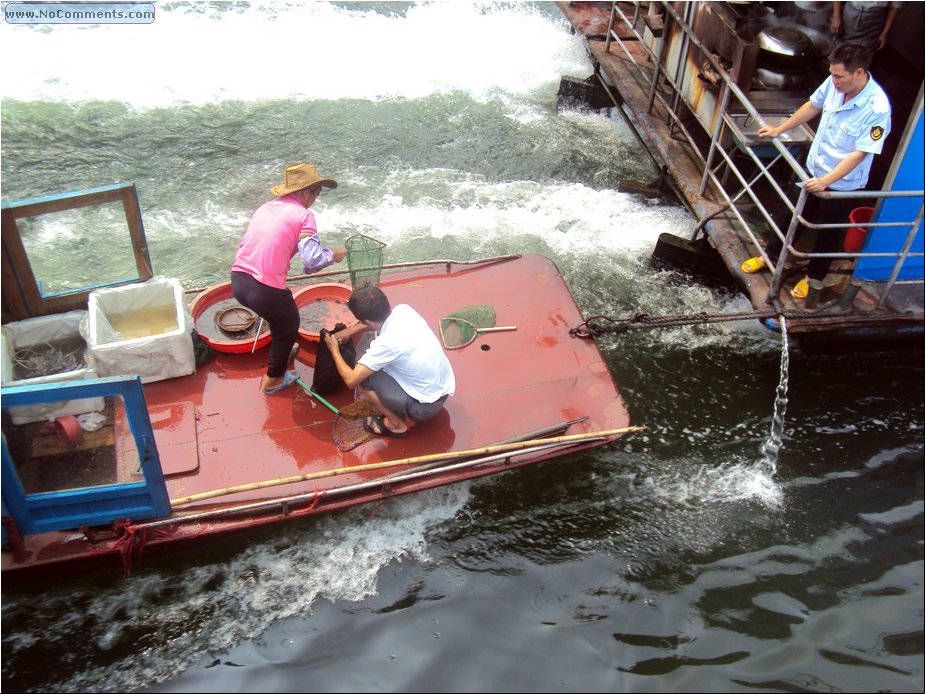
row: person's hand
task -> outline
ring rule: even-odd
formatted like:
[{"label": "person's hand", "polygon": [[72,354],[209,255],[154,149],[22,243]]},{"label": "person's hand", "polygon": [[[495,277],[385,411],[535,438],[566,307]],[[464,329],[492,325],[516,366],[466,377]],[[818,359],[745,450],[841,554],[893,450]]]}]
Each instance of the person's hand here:
[{"label": "person's hand", "polygon": [[809,192],[820,192],[826,189],[827,185],[825,182],[823,177],[811,177],[804,182],[804,189]]},{"label": "person's hand", "polygon": [[335,247],[331,249],[333,254],[333,261],[336,263],[342,262],[345,258],[347,254],[346,248],[339,247]]},{"label": "person's hand", "polygon": [[843,28],[842,21],[840,17],[835,17],[833,16],[830,23],[830,29],[832,34],[837,36],[841,35]]},{"label": "person's hand", "polygon": [[339,341],[336,334],[325,332],[325,341],[326,345],[332,354],[339,353],[340,342]]},{"label": "person's hand", "polygon": [[758,130],[757,135],[760,137],[778,137],[780,133],[779,129],[776,127],[765,125]]}]

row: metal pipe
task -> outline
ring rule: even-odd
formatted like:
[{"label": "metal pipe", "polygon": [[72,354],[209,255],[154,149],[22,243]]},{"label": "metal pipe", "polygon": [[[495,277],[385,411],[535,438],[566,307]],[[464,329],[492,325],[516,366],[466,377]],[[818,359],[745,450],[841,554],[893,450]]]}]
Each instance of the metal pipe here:
[{"label": "metal pipe", "polygon": [[852,277],[849,282],[849,286],[844,291],[838,302],[839,306],[847,307],[852,303],[859,292],[862,284],[858,278]]},{"label": "metal pipe", "polygon": [[[614,33],[613,27],[616,15],[615,9],[616,7],[616,3],[613,3],[611,9],[611,13],[606,35],[605,44],[605,51],[608,52],[611,44]],[[638,11],[638,4],[637,6],[637,13]]]},{"label": "metal pipe", "polygon": [[713,177],[713,173],[711,169],[712,164],[718,144],[719,136],[722,131],[725,122],[723,117],[727,110],[730,97],[730,90],[725,82],[722,92],[721,104],[717,113],[716,122],[713,133],[711,135],[711,142],[705,164],[704,171],[698,193],[699,196],[703,196],[707,186],[708,178]]},{"label": "metal pipe", "polygon": [[808,282],[808,290],[807,295],[805,298],[805,307],[810,310],[818,307],[821,295],[824,288],[824,285],[822,281],[817,279],[810,279]]},{"label": "metal pipe", "polygon": [[791,220],[776,266],[773,265],[762,250],[762,257],[768,262],[769,266],[774,268],[774,273],[770,285],[766,303],[770,303],[772,299],[776,299],[781,287],[782,281],[783,269],[789,253],[798,227],[798,219],[805,205],[808,193],[805,189],[801,188],[797,203],[795,209],[795,213]]},{"label": "metal pipe", "polygon": [[655,65],[652,83],[647,103],[647,112],[651,113],[654,104],[655,94],[662,69],[662,65],[664,61],[664,56],[668,42],[667,36],[670,26],[670,21],[666,18],[663,29],[662,35],[662,39]]}]

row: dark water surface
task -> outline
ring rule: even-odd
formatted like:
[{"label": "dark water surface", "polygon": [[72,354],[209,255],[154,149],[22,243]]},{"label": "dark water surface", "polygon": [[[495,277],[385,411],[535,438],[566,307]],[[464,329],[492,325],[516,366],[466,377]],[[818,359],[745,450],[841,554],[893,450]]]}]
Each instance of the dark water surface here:
[{"label": "dark water surface", "polygon": [[[635,423],[649,428],[609,447],[486,479],[329,515],[137,567],[128,580],[108,573],[2,593],[2,688],[11,691],[923,691],[923,354],[791,355],[780,457],[765,458],[780,376],[781,338],[754,324],[726,323],[632,333],[598,340]],[[136,183],[156,271],[194,288],[222,282],[250,216],[288,163],[309,159],[341,183],[315,205],[323,239],[337,245],[358,231],[387,242],[386,262],[538,251],[555,259],[586,316],[744,311],[747,301],[647,267],[659,232],[685,234],[693,222],[682,209],[615,190],[622,181],[652,178],[646,159],[615,116],[554,112],[559,76],[591,73],[582,48],[552,4],[442,3],[158,3],[156,23],[141,27],[0,27],[5,70],[2,107],[2,196],[4,201],[123,182]],[[75,286],[108,271],[120,274],[119,228],[105,215],[37,221],[25,242],[47,281]]]}]

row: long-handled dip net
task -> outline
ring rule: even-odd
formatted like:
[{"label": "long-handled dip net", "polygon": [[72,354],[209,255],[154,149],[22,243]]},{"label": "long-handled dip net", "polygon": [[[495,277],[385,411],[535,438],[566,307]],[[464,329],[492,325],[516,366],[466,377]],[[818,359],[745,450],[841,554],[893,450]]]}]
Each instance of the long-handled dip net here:
[{"label": "long-handled dip net", "polygon": [[352,288],[354,291],[367,286],[378,286],[383,262],[383,255],[384,243],[368,236],[361,234],[356,234],[346,239],[347,260]]},{"label": "long-handled dip net", "polygon": [[342,408],[338,409],[315,391],[307,384],[300,379],[296,381],[308,394],[336,414],[333,426],[333,441],[341,451],[351,450],[374,436],[365,426],[365,421],[367,417],[379,415],[380,413],[370,401],[364,399],[356,401]]},{"label": "long-handled dip net", "polygon": [[494,308],[487,304],[474,304],[462,308],[441,318],[439,325],[441,338],[446,349],[458,349],[471,343],[482,333],[491,332],[510,331],[517,330],[516,326],[495,326],[496,317]]},{"label": "long-handled dip net", "polygon": [[366,417],[379,415],[380,413],[370,401],[363,399],[349,404],[340,409],[335,419],[333,429],[333,441],[341,451],[349,451],[375,436],[365,426]]}]

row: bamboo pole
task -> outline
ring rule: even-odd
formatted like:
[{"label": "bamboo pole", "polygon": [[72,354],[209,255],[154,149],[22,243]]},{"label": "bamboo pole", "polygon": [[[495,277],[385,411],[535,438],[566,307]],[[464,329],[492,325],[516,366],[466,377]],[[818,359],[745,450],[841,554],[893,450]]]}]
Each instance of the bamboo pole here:
[{"label": "bamboo pole", "polygon": [[332,469],[311,473],[231,486],[178,498],[171,502],[172,508],[191,503],[234,493],[249,491],[303,481],[392,467],[453,460],[461,458],[512,451],[539,445],[574,443],[593,438],[607,437],[645,430],[645,426],[632,426],[621,428],[555,437],[536,439],[464,450],[410,457],[398,460]]}]

